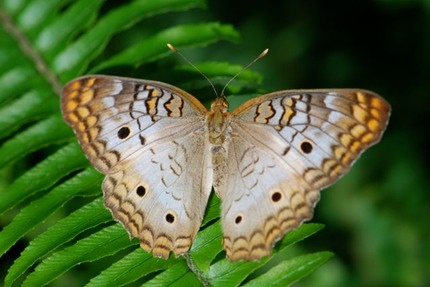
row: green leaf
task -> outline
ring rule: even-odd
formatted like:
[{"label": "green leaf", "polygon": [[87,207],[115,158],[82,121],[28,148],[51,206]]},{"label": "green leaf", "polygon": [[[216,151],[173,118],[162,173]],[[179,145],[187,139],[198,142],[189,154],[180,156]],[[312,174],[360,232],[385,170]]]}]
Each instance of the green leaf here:
[{"label": "green leaf", "polygon": [[65,42],[69,42],[71,37],[75,34],[81,32],[90,23],[94,20],[101,6],[105,2],[102,0],[96,0],[90,1],[84,0],[80,0],[74,2],[65,12],[64,14],[60,14],[56,19],[42,30],[35,41],[35,45],[44,55],[49,61],[62,49]]},{"label": "green leaf", "polygon": [[106,269],[99,275],[93,278],[86,287],[114,286],[122,286],[133,282],[147,275],[157,271],[167,269],[176,261],[171,259],[167,260],[152,257],[152,255],[140,248],[138,248],[113,264],[113,265]]},{"label": "green leaf", "polygon": [[[110,285],[121,286],[133,282],[153,272],[166,269],[171,269],[171,265],[177,261],[171,257],[168,261],[161,259],[155,258],[150,254],[139,248],[115,263],[104,271],[98,276],[93,278],[88,286],[112,286]],[[210,263],[222,249],[221,242],[221,233],[219,221],[198,233],[191,250],[192,257],[199,268],[206,269]],[[160,280],[166,280],[158,278],[150,284],[154,284]],[[163,275],[163,278],[169,277],[172,275]]]},{"label": "green leaf", "polygon": [[[14,82],[16,79],[23,78],[20,73],[25,73],[28,71],[34,71],[33,67],[31,62],[22,55],[18,50],[18,46],[13,41],[13,39],[0,28],[0,82],[2,86],[3,92],[0,96],[0,103],[3,103],[5,99],[9,98],[11,94],[13,94],[21,87],[14,86]],[[6,91],[6,95],[2,94]]]},{"label": "green leaf", "polygon": [[28,171],[19,178],[2,192],[0,194],[0,214],[16,205],[30,196],[42,190],[49,188],[64,176],[75,170],[82,168],[88,165],[88,161],[84,156],[79,146],[75,142],[64,147]]},{"label": "green leaf", "polygon": [[53,0],[49,1],[39,0],[35,0],[30,2],[20,14],[17,20],[17,24],[25,33],[26,31],[29,35],[39,28],[57,11],[61,4],[65,2],[64,0]]},{"label": "green leaf", "polygon": [[158,59],[171,53],[165,44],[171,43],[178,47],[184,46],[189,47],[200,45],[205,45],[224,39],[232,41],[236,41],[239,35],[233,28],[231,25],[225,25],[217,23],[203,23],[201,24],[192,24],[177,26],[167,29],[151,37],[145,39],[126,50],[105,61],[101,64],[93,69],[92,72],[114,66],[125,65],[137,65]]},{"label": "green leaf", "polygon": [[[0,95],[0,105],[4,104],[11,100],[22,93],[26,91],[31,87],[40,85],[43,79],[37,76],[35,78],[34,73],[35,73],[34,68],[30,66],[32,64],[26,62],[16,67],[18,59],[14,54],[10,55],[6,55],[10,61],[10,63],[5,63],[3,67],[6,69],[8,64],[13,65],[10,69],[4,71],[0,76],[0,85],[2,88],[2,92]],[[16,59],[13,62],[12,59]]]},{"label": "green leaf", "polygon": [[306,223],[291,231],[287,233],[287,235],[283,237],[283,238],[280,243],[280,248],[283,248],[296,243],[303,240],[308,237],[316,233],[324,228],[324,224],[312,223]]},{"label": "green leaf", "polygon": [[198,268],[203,272],[207,271],[211,263],[214,259],[222,250],[222,235],[221,224],[219,220],[217,222],[206,228],[198,233],[193,243],[191,250],[191,256]]},{"label": "green leaf", "polygon": [[68,80],[83,71],[89,61],[99,54],[105,46],[108,40],[116,33],[144,18],[152,16],[169,11],[174,11],[188,9],[192,7],[202,7],[204,2],[200,0],[159,0],[157,1],[135,1],[129,4],[121,6],[105,16],[96,23],[94,27],[85,34],[77,41],[60,53],[54,60],[53,65],[55,72],[59,74],[62,80]]},{"label": "green leaf", "polygon": [[153,287],[168,286],[200,286],[201,282],[198,279],[189,269],[185,261],[180,261],[172,266],[171,266],[165,271],[161,273],[151,280],[147,281],[144,286],[150,287],[155,286]]},{"label": "green leaf", "polygon": [[0,129],[0,139],[1,139],[11,134],[12,132],[17,130],[25,124],[45,117],[55,112],[58,112],[58,98],[52,97],[52,92],[40,90],[41,91],[33,91],[25,94],[21,97],[11,103],[0,108],[0,126],[8,128]]},{"label": "green leaf", "polygon": [[123,227],[119,224],[115,224],[92,234],[73,245],[51,255],[40,264],[36,268],[34,272],[30,274],[24,282],[22,286],[42,286],[50,282],[74,266],[85,262],[89,262],[112,255],[123,249],[135,244],[136,244],[135,240],[131,240]]},{"label": "green leaf", "polygon": [[[261,74],[251,70],[243,70],[243,66],[239,65],[234,65],[228,62],[224,62],[206,61],[208,62],[195,63],[195,66],[199,68],[206,76],[210,77],[214,77],[225,76],[231,78],[239,73],[238,79],[248,82],[257,84],[261,84],[263,80]],[[188,65],[179,65],[175,67],[175,70],[182,71],[195,72],[195,70],[192,66]]]},{"label": "green leaf", "polygon": [[[224,87],[228,81],[238,74],[237,78],[226,87],[227,91],[224,92],[228,99],[230,108],[232,110],[237,106],[238,106],[236,102],[244,102],[244,98],[249,100],[253,95],[239,95],[243,90],[248,89],[254,90],[262,80],[261,75],[253,71],[247,70],[243,70],[243,66],[230,64],[232,63],[210,61],[208,62],[195,63],[195,66],[205,75],[209,78],[212,84]],[[181,78],[180,88],[186,91],[193,91],[204,88],[207,88],[209,85],[208,81],[202,77],[197,72],[195,68],[188,65],[180,65],[174,67],[174,70],[169,72],[170,77]],[[205,95],[199,96],[199,100],[203,102],[209,100],[213,100],[216,95],[215,93],[209,94],[205,93]],[[190,73],[197,73],[199,77],[187,77],[185,76]]]},{"label": "green leaf", "polygon": [[249,287],[268,286],[289,286],[297,281],[302,278],[308,275],[331,258],[334,254],[330,252],[317,252],[319,253],[308,254],[295,257],[289,260],[283,261],[272,268],[266,273],[251,281],[243,286]]},{"label": "green leaf", "polygon": [[9,14],[14,15],[20,12],[24,9],[25,5],[29,3],[28,2],[27,0],[5,0],[1,2],[0,3],[1,7],[5,9]]},{"label": "green leaf", "polygon": [[[21,254],[8,271],[8,273],[5,279],[5,286],[11,286],[13,282],[33,264],[38,260],[40,260],[59,246],[68,242],[81,233],[88,229],[109,221],[112,221],[112,216],[104,206],[102,196],[92,202],[80,208],[68,216],[60,220],[43,233],[30,242],[30,244]],[[67,225],[67,229],[63,227]]]},{"label": "green leaf", "polygon": [[220,203],[221,205],[220,199],[213,194],[211,194],[211,195],[208,202],[208,207],[207,205],[205,216],[202,223],[202,226],[204,226],[209,222],[217,218],[219,218],[220,214]]},{"label": "green leaf", "polygon": [[24,207],[11,223],[6,226],[0,233],[0,255],[5,252],[18,240],[44,220],[52,213],[63,205],[70,199],[78,195],[85,196],[96,195],[100,193],[101,174],[93,169],[89,169],[74,177],[68,181],[58,186],[44,196],[32,202],[28,206]]},{"label": "green leaf", "polygon": [[[259,261],[246,261],[230,262],[226,259],[220,261],[212,265],[211,266],[206,275],[213,286],[238,286],[251,273],[265,264],[277,254],[273,254],[270,256],[266,257]],[[298,228],[289,232],[280,243],[280,249],[282,250],[286,248],[290,245],[304,239],[320,230],[324,226],[320,224],[304,224]]]},{"label": "green leaf", "polygon": [[55,115],[38,122],[3,144],[0,148],[0,166],[12,163],[36,150],[49,145],[68,141],[73,137],[73,133],[71,129],[65,125],[63,120],[59,115]]}]

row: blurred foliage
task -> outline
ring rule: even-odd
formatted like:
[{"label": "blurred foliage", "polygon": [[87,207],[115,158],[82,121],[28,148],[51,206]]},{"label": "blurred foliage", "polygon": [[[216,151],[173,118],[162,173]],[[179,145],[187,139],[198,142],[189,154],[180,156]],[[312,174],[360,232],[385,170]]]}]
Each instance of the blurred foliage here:
[{"label": "blurred foliage", "polygon": [[[155,18],[143,19],[125,33],[116,33],[99,56],[95,58],[90,69],[152,35],[169,27],[193,22],[210,21],[232,24],[240,32],[241,38],[237,43],[221,42],[205,47],[189,45],[183,52],[193,62],[224,61],[236,64],[247,64],[266,47],[270,49],[269,54],[252,67],[263,75],[264,81],[258,88],[262,91],[303,88],[365,88],[379,93],[391,103],[393,112],[389,126],[380,144],[367,151],[348,174],[332,187],[322,192],[322,198],[316,209],[313,222],[323,222],[326,228],[287,252],[288,256],[330,249],[336,255],[310,276],[299,282],[296,286],[430,286],[430,225],[427,221],[430,216],[429,170],[428,131],[424,126],[428,114],[430,83],[430,1],[382,0],[348,1],[245,1],[209,0],[207,9],[193,9],[185,12],[164,14]],[[162,71],[177,61],[172,57],[132,69],[128,66],[103,68],[106,73],[144,78],[148,74],[154,79],[187,85],[188,79],[200,79],[185,69],[166,72]],[[1,188],[56,149],[48,147],[15,163],[12,169],[3,169],[0,174]],[[91,266],[75,267],[75,272],[97,273]],[[212,93],[207,87],[198,90],[204,99],[210,100]],[[228,74],[214,79],[218,87],[228,79]],[[101,8],[104,13],[118,4],[110,2]],[[19,242],[10,252],[23,251],[23,243]],[[232,96],[235,105],[246,99]],[[9,45],[8,39],[0,38],[0,45]],[[27,238],[32,238],[44,227],[39,227]],[[66,277],[76,284],[83,283],[76,278]],[[178,74],[184,73],[182,81],[178,81]],[[27,69],[18,72],[25,77]],[[3,262],[2,266],[10,266],[11,262]],[[100,260],[100,264],[109,265],[106,261]],[[13,74],[6,79],[16,79]],[[64,212],[72,208],[66,205]],[[43,49],[43,38],[39,44]],[[81,25],[90,25],[93,21]],[[58,50],[49,52],[55,54]]]},{"label": "blurred foliage", "polygon": [[263,87],[268,91],[297,88],[359,87],[376,91],[392,104],[392,116],[387,130],[381,142],[365,153],[348,174],[332,187],[322,193],[322,198],[316,209],[314,221],[326,223],[325,229],[305,242],[307,251],[322,248],[334,251],[336,256],[314,274],[300,282],[299,286],[430,286],[430,280],[430,182],[429,128],[424,125],[428,121],[430,101],[430,1],[381,0],[351,1],[277,1],[271,0],[254,2],[236,1],[234,5],[225,0],[209,1],[209,9],[216,18],[235,25],[243,36],[238,46],[227,45],[221,49],[207,51],[203,57],[223,57],[233,62],[246,62],[266,47],[270,48],[269,54],[254,67],[264,75]]}]

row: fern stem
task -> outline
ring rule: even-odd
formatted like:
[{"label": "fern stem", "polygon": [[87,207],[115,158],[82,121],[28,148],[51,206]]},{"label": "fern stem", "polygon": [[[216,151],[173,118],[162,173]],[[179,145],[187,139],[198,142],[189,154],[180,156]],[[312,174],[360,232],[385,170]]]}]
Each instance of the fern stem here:
[{"label": "fern stem", "polygon": [[186,259],[186,261],[188,266],[193,273],[197,276],[198,280],[202,283],[204,287],[210,287],[211,285],[208,280],[204,275],[203,273],[194,262],[194,261],[189,253],[187,253],[182,256]]},{"label": "fern stem", "polygon": [[45,78],[50,84],[57,95],[61,95],[60,94],[62,90],[62,85],[55,74],[51,71],[41,55],[33,48],[30,42],[24,34],[14,24],[12,20],[7,13],[0,9],[0,20],[5,30],[5,31],[9,32],[12,37],[17,41],[21,49],[35,64],[36,68]]}]

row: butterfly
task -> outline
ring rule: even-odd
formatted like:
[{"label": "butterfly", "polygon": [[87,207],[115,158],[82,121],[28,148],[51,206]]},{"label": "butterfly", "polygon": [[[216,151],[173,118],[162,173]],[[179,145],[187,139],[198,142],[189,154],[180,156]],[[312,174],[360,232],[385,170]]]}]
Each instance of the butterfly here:
[{"label": "butterfly", "polygon": [[101,75],[88,75],[73,80],[64,86],[61,105],[64,119],[73,129],[85,154],[94,167],[106,176],[102,185],[105,205],[131,236],[139,239],[142,248],[157,257],[168,258],[171,251],[177,256],[188,252],[201,224],[212,187],[221,201],[221,219],[223,234],[223,247],[229,260],[257,260],[271,253],[273,246],[284,234],[312,217],[314,207],[320,197],[320,190],[333,183],[346,172],[365,149],[379,141],[387,125],[390,113],[390,104],[374,92],[357,89],[288,90],[274,92],[249,100],[230,113],[225,97],[216,97],[209,111],[195,97],[176,87],[162,82]]}]

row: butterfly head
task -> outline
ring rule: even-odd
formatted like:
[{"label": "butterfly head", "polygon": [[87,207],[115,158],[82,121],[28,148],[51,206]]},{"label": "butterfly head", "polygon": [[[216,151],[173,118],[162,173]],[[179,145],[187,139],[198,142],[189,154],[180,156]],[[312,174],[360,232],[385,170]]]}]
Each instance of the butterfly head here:
[{"label": "butterfly head", "polygon": [[227,112],[229,107],[229,105],[225,97],[219,97],[221,98],[217,98],[212,102],[211,107],[211,111],[217,113],[217,112],[223,114]]}]

